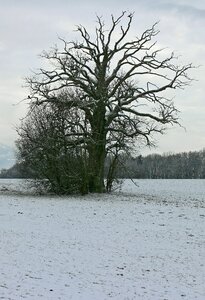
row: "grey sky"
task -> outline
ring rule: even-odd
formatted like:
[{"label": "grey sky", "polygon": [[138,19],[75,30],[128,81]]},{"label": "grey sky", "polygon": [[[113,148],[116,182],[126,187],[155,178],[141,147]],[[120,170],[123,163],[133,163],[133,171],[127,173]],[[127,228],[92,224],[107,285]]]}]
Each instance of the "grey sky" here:
[{"label": "grey sky", "polygon": [[74,38],[75,25],[82,24],[92,31],[95,24],[96,14],[101,15],[107,22],[111,13],[117,16],[123,10],[135,11],[135,16],[132,28],[132,34],[138,35],[157,21],[161,21],[158,26],[160,33],[157,38],[159,47],[167,47],[167,51],[175,51],[177,55],[181,55],[180,60],[183,64],[191,62],[195,65],[203,65],[198,69],[194,70],[191,75],[198,80],[184,91],[176,92],[175,103],[180,112],[181,123],[186,129],[178,127],[169,129],[166,135],[155,137],[159,141],[158,147],[151,152],[174,152],[194,150],[199,150],[205,147],[205,99],[203,90],[205,86],[205,36],[204,32],[205,24],[205,1],[199,0],[116,0],[92,1],[77,0],[73,1],[65,0],[54,1],[50,0],[20,1],[10,0],[5,1],[0,0],[0,106],[0,142],[9,145],[13,145],[17,135],[14,128],[20,118],[25,115],[26,107],[25,103],[16,104],[28,94],[28,90],[21,88],[24,83],[23,78],[31,74],[31,70],[41,66],[41,61],[38,56],[43,50],[47,50],[56,43],[61,45],[58,39],[58,35],[70,40]]}]

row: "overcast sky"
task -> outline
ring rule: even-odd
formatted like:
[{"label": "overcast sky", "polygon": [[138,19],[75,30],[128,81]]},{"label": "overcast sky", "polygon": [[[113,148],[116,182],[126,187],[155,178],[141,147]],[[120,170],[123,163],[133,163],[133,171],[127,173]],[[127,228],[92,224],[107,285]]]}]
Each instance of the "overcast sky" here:
[{"label": "overcast sky", "polygon": [[0,128],[0,142],[12,146],[17,137],[15,126],[19,124],[19,119],[25,115],[26,103],[16,104],[28,95],[27,89],[23,88],[25,76],[31,75],[31,71],[41,66],[42,62],[38,56],[43,50],[47,50],[55,44],[61,45],[57,36],[73,40],[75,25],[82,24],[91,32],[95,26],[96,14],[102,16],[108,23],[110,14],[119,15],[122,11],[127,10],[135,13],[132,29],[133,35],[138,35],[157,21],[160,21],[158,27],[160,33],[157,38],[159,48],[166,47],[170,52],[174,50],[177,55],[181,55],[180,62],[185,63],[191,62],[195,65],[202,65],[197,69],[192,71],[191,76],[198,80],[184,91],[176,92],[175,103],[177,108],[181,111],[180,115],[181,123],[186,129],[176,127],[169,129],[165,135],[155,137],[158,142],[158,147],[149,151],[143,151],[143,153],[158,152],[178,152],[204,149],[205,145],[205,98],[204,94],[205,82],[205,0],[199,0],[105,0],[101,1],[69,0],[60,0],[56,1],[50,0],[9,0],[5,1],[0,0]]}]

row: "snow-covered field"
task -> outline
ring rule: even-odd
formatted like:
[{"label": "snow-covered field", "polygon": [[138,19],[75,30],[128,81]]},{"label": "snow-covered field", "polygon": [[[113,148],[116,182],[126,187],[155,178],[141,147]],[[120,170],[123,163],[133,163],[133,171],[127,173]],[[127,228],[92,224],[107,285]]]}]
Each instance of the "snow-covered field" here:
[{"label": "snow-covered field", "polygon": [[6,180],[0,180],[0,299],[33,299],[54,300],[83,299],[88,300],[117,299],[121,300],[141,299],[152,300],[205,299],[205,180],[136,180],[138,187],[131,182],[126,181],[121,190],[110,195],[93,195],[73,197],[39,196],[34,196],[29,190],[25,191],[22,181]]}]

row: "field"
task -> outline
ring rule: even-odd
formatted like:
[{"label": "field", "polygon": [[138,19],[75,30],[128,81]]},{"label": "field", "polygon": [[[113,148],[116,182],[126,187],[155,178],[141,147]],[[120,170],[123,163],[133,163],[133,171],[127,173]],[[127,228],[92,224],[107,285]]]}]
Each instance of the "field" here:
[{"label": "field", "polygon": [[0,299],[9,299],[16,300],[21,299],[66,300],[70,299],[79,300],[100,300],[109,299],[122,300],[141,299],[152,300],[205,299],[205,180],[137,180],[135,185],[130,181],[126,180],[121,190],[109,195],[96,195],[65,197],[33,195],[31,190],[25,188],[22,181],[8,180],[0,180]]}]

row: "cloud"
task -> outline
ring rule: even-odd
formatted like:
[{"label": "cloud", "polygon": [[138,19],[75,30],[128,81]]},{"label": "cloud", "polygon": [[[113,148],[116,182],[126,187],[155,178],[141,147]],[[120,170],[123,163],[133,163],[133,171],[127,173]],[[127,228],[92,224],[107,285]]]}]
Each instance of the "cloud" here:
[{"label": "cloud", "polygon": [[[66,38],[66,40],[74,39],[76,35],[74,31],[76,23],[85,25],[89,31],[94,31],[96,14],[102,15],[108,25],[110,21],[110,14],[119,15],[123,10],[136,11],[132,26],[131,35],[139,35],[157,21],[161,20],[159,24],[160,34],[156,37],[159,47],[167,47],[167,52],[175,50],[177,55],[181,55],[179,62],[184,63],[192,62],[196,65],[205,64],[205,37],[204,33],[205,23],[205,2],[200,0],[126,0],[85,1],[81,0],[70,1],[64,0],[55,1],[49,0],[22,1],[8,0],[1,3],[0,18],[0,51],[1,55],[0,90],[0,136],[2,142],[12,144],[16,137],[13,125],[18,123],[18,119],[25,115],[25,105],[13,106],[27,95],[28,91],[21,88],[24,83],[23,78],[27,75],[31,74],[30,70],[41,66],[41,62],[37,56],[43,49],[47,50],[58,41],[58,35]],[[205,118],[203,118],[204,102],[204,88],[205,84],[204,67],[193,71],[193,77],[199,80],[186,90],[176,93],[176,104],[182,112],[182,123],[186,123],[190,146],[188,144],[188,138],[185,144],[178,142],[182,140],[183,132],[179,134],[179,129],[159,139],[162,151],[167,147],[167,151],[181,148],[183,150],[195,147],[201,147],[203,139],[197,144],[196,137],[202,136],[202,128],[205,128]],[[195,124],[194,119],[201,120]]]},{"label": "cloud", "polygon": [[169,3],[164,3],[159,5],[158,7],[161,9],[162,9],[167,12],[172,13],[172,12],[177,14],[181,16],[185,16],[192,19],[195,18],[199,19],[201,18],[204,22],[205,14],[205,9],[202,9],[189,5],[175,3],[171,2],[173,3],[167,2]]}]

